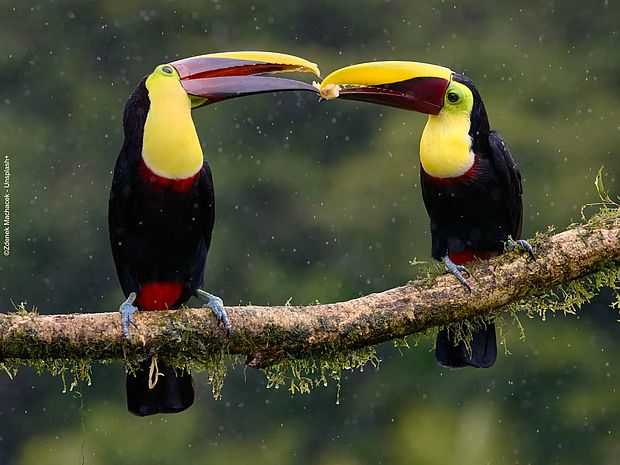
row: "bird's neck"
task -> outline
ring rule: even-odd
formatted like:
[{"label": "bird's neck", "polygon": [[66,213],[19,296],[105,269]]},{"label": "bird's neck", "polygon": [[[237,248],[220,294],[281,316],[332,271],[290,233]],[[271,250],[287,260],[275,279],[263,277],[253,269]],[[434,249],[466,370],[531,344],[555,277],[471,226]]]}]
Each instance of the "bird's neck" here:
[{"label": "bird's neck", "polygon": [[168,179],[186,179],[196,175],[203,165],[203,156],[200,144],[191,115],[191,102],[180,86],[168,86],[149,90],[150,105],[145,124],[142,151],[142,157],[146,166],[156,175]]},{"label": "bird's neck", "polygon": [[458,177],[464,174],[474,165],[475,155],[472,151],[472,141],[469,134],[470,126],[470,119],[468,114],[463,112],[451,113],[442,111],[437,115],[430,115],[422,135],[420,143],[420,158],[423,170],[431,176],[438,178],[451,178]]}]

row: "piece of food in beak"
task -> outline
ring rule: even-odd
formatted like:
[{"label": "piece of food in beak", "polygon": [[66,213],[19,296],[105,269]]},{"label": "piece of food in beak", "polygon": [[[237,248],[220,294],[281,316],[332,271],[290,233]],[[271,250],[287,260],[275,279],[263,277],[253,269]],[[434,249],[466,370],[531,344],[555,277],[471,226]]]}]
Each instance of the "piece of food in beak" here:
[{"label": "piece of food in beak", "polygon": [[336,99],[340,96],[340,92],[341,88],[338,84],[329,84],[323,85],[313,81],[313,86],[318,89],[321,99],[328,100]]}]

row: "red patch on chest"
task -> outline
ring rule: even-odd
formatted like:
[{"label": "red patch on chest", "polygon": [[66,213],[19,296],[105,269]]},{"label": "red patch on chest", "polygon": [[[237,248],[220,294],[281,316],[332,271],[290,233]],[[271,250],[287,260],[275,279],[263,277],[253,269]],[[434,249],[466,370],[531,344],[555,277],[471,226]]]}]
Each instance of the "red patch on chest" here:
[{"label": "red patch on chest", "polygon": [[183,284],[178,282],[153,282],[142,285],[136,300],[136,305],[140,310],[144,311],[163,310],[172,308],[174,304],[178,301],[183,291]]},{"label": "red patch on chest", "polygon": [[477,260],[487,260],[499,254],[496,252],[474,251],[462,251],[460,252],[450,252],[449,257],[455,264],[460,265],[468,263]]},{"label": "red patch on chest", "polygon": [[472,166],[464,173],[458,176],[445,178],[441,178],[435,177],[427,173],[422,169],[425,176],[429,181],[438,186],[448,186],[453,183],[458,183],[463,181],[469,179],[477,177],[479,173],[478,160],[478,156],[474,156],[474,160]]},{"label": "red patch on chest", "polygon": [[172,179],[163,177],[156,174],[146,165],[143,159],[141,159],[139,169],[139,177],[147,184],[155,190],[166,190],[176,192],[185,192],[191,189],[199,175],[200,171],[190,177],[182,179]]}]

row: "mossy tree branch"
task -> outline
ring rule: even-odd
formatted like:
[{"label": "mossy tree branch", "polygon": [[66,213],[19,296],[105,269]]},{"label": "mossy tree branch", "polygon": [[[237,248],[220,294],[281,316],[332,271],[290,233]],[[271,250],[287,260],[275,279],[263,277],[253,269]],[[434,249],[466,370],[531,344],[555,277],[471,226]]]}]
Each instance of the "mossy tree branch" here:
[{"label": "mossy tree branch", "polygon": [[[357,349],[483,315],[492,314],[536,296],[559,295],[553,289],[598,274],[603,276],[595,286],[608,285],[615,286],[620,276],[620,215],[616,209],[608,208],[587,223],[548,237],[540,236],[533,241],[538,256],[534,262],[523,253],[511,252],[487,262],[478,262],[470,267],[473,284],[471,294],[449,275],[433,276],[386,291],[339,303],[304,306],[248,306],[227,308],[232,324],[230,337],[226,337],[208,309],[185,309],[177,311],[138,312],[131,344],[123,340],[118,312],[85,314],[41,315],[23,312],[0,314],[0,362],[12,365],[54,360],[106,360],[122,358],[142,358],[154,354],[164,359],[188,362],[205,360],[223,352],[246,355],[249,366],[266,367],[288,358],[298,358]],[[587,301],[587,294],[580,297]]]}]

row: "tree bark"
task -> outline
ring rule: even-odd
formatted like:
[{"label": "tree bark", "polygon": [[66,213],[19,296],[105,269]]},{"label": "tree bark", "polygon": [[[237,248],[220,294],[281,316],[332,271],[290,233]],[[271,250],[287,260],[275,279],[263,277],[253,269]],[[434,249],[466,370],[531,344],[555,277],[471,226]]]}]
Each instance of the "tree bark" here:
[{"label": "tree bark", "polygon": [[470,266],[472,289],[470,293],[451,276],[446,274],[344,302],[305,306],[247,306],[226,308],[233,328],[228,338],[217,324],[209,309],[186,309],[174,311],[140,312],[136,314],[137,328],[131,328],[131,343],[124,340],[120,326],[119,312],[57,315],[38,315],[21,312],[0,315],[0,362],[16,364],[39,360],[105,360],[122,358],[127,354],[143,357],[153,354],[165,359],[181,355],[187,358],[200,360],[223,349],[232,354],[245,354],[250,367],[266,367],[288,357],[300,358],[328,351],[343,351],[368,346],[477,316],[491,314],[510,304],[531,296],[541,295],[555,287],[620,263],[620,215],[615,214],[549,237],[541,237],[534,241],[537,257],[534,261],[524,253],[510,252],[492,260],[475,263]]}]

